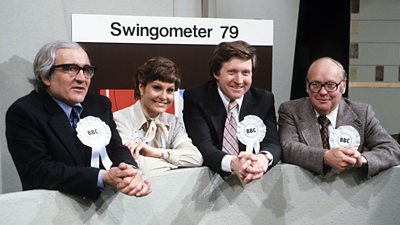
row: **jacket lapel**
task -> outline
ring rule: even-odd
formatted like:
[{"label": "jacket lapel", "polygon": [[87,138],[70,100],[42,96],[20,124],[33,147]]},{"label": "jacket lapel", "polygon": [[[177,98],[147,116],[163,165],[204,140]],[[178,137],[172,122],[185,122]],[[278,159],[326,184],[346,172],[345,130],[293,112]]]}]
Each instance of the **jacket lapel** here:
[{"label": "jacket lapel", "polygon": [[81,143],[76,136],[75,132],[72,128],[67,117],[64,112],[56,102],[48,95],[46,91],[40,93],[44,103],[44,107],[49,115],[49,120],[48,122],[50,127],[63,145],[67,149],[77,165],[85,165],[84,159],[81,152],[77,149],[77,142]]},{"label": "jacket lapel", "polygon": [[363,144],[364,136],[364,135],[362,131],[362,124],[353,110],[346,102],[342,97],[341,103],[340,101],[337,118],[336,128],[341,127],[339,126],[349,125],[355,128],[359,134],[360,136],[360,149]]},{"label": "jacket lapel", "polygon": [[359,120],[357,116],[348,104],[342,99],[340,103],[338,111],[336,128],[340,126],[346,125],[350,125],[357,129],[359,132],[361,127],[361,123]]},{"label": "jacket lapel", "polygon": [[257,103],[255,99],[251,93],[250,89],[247,93],[245,93],[243,100],[242,105],[240,109],[239,116],[239,122],[243,120],[245,116],[250,115],[252,115],[252,111],[256,106]]},{"label": "jacket lapel", "polygon": [[320,134],[320,130],[318,124],[315,112],[309,99],[310,98],[306,98],[303,104],[303,106],[295,110],[303,110],[303,112],[299,113],[299,129],[304,139],[304,141],[307,145],[312,146],[322,146],[322,142]]},{"label": "jacket lapel", "polygon": [[[239,123],[243,120],[245,116],[250,115],[254,115],[253,111],[256,107],[257,109],[256,104],[257,104],[256,100],[253,96],[251,92],[251,90],[250,90],[246,92],[243,99],[242,105],[240,109],[239,116]],[[239,141],[239,150],[244,151],[246,150],[246,145]]]},{"label": "jacket lapel", "polygon": [[218,140],[218,144],[220,144],[219,148],[222,148],[222,143],[224,128],[225,121],[227,115],[226,110],[220,97],[218,92],[216,83],[215,81],[211,81],[207,87],[208,91],[207,92],[207,99],[210,103],[208,105],[203,107],[208,107],[208,111],[210,112],[210,120],[214,128],[217,135]]}]

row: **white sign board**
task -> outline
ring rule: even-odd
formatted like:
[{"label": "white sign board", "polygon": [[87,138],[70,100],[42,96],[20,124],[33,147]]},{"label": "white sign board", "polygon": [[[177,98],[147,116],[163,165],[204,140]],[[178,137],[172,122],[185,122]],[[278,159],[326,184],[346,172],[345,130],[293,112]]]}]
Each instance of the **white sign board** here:
[{"label": "white sign board", "polygon": [[252,45],[261,46],[273,46],[273,20],[267,20],[226,19],[204,18],[166,17],[123,16],[117,15],[100,15],[72,14],[72,41],[79,42],[120,43],[172,44],[209,45],[215,45],[225,41],[244,40]]}]

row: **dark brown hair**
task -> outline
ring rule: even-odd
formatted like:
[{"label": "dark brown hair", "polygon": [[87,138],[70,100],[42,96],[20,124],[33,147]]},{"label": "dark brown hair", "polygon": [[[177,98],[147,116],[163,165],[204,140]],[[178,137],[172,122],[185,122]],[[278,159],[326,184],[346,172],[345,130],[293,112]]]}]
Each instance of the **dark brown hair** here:
[{"label": "dark brown hair", "polygon": [[148,60],[142,65],[138,68],[134,77],[134,92],[135,90],[134,96],[136,99],[140,99],[141,93],[140,94],[139,83],[145,86],[149,83],[156,80],[169,83],[175,83],[175,92],[179,88],[181,81],[178,68],[175,63],[171,60],[164,57],[158,56]]},{"label": "dark brown hair", "polygon": [[254,71],[256,64],[256,49],[250,45],[246,42],[239,40],[240,41],[228,42],[223,42],[218,45],[215,49],[211,57],[209,62],[210,70],[210,75],[213,80],[215,75],[219,75],[223,64],[228,61],[233,57],[237,57],[241,59],[248,60],[252,60],[252,71]]}]

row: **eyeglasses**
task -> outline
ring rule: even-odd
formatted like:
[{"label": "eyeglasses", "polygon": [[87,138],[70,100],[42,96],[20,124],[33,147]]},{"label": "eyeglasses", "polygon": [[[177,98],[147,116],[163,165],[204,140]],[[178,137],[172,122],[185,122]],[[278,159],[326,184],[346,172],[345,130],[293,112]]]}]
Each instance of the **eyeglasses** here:
[{"label": "eyeglasses", "polygon": [[53,69],[60,68],[66,73],[70,75],[72,77],[77,76],[82,69],[84,75],[86,79],[89,79],[93,77],[96,69],[94,66],[86,65],[82,67],[76,64],[58,64],[60,65],[55,65],[52,67]]},{"label": "eyeglasses", "polygon": [[330,81],[323,84],[323,83],[316,81],[315,81],[308,83],[308,86],[309,90],[315,93],[318,92],[324,87],[327,92],[333,92],[337,90],[339,85],[344,81],[342,80],[338,83],[337,83]]}]

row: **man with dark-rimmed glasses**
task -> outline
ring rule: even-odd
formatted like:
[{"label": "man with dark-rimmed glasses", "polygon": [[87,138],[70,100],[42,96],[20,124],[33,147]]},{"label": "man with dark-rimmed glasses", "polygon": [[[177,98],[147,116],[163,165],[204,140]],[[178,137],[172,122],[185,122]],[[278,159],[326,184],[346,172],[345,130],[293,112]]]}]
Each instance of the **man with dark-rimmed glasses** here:
[{"label": "man with dark-rimmed glasses", "polygon": [[338,173],[353,168],[360,171],[367,178],[375,175],[381,171],[399,164],[400,160],[400,146],[385,130],[380,124],[370,105],[352,101],[342,97],[346,89],[346,73],[341,64],[332,58],[324,57],[313,62],[308,70],[306,80],[306,90],[310,97],[307,97],[282,103],[279,109],[279,131],[283,155],[281,161],[298,165],[317,174],[324,175]]},{"label": "man with dark-rimmed glasses", "polygon": [[64,42],[58,41],[44,45],[37,54],[33,64],[35,78],[30,80],[35,90],[13,103],[8,110],[6,116],[6,134],[8,147],[20,177],[24,190],[43,189],[58,190],[62,192],[96,200],[105,186],[110,186],[127,195],[144,196],[151,192],[149,182],[143,179],[136,163],[132,158],[129,151],[122,143],[113,120],[110,101],[106,97],[88,93],[88,89],[96,69],[91,64],[87,54],[79,44],[72,42]]}]

